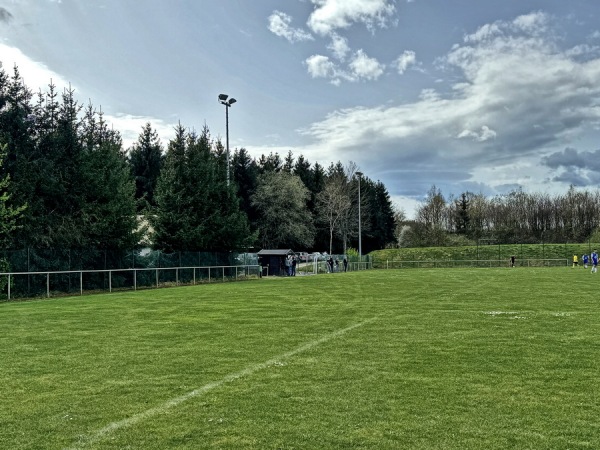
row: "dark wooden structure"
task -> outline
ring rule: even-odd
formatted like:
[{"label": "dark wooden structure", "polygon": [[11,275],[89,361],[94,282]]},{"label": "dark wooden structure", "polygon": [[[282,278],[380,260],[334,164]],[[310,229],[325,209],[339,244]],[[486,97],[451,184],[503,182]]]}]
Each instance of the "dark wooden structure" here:
[{"label": "dark wooden structure", "polygon": [[291,249],[262,249],[257,254],[259,259],[259,263],[263,268],[262,275],[286,275],[285,259],[290,255],[296,255]]}]

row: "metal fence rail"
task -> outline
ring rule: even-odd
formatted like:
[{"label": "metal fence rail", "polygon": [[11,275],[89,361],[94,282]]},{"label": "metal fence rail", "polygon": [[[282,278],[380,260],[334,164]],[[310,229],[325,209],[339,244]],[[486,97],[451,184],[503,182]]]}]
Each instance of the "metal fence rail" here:
[{"label": "metal fence rail", "polygon": [[[108,292],[118,289],[156,288],[169,285],[197,284],[199,282],[209,282],[244,279],[261,276],[261,270],[260,265],[248,265],[224,266],[199,266],[164,268],[140,268],[97,270],[49,271],[33,272],[0,272],[0,280],[6,281],[7,297],[9,301],[13,296],[12,287],[17,277],[27,277],[27,286],[45,284],[45,295],[49,298],[52,292],[53,282],[56,292],[69,293],[79,291],[79,295],[83,295],[86,282],[92,284],[90,280],[95,277],[95,287],[99,282],[98,277],[102,278],[100,282]],[[58,288],[60,284],[68,286],[67,290]],[[88,290],[97,291],[98,287]]]},{"label": "metal fence rail", "polygon": [[[385,268],[389,269],[396,268],[441,268],[464,267],[505,267],[510,266],[505,259],[499,260],[417,260],[413,261],[403,260],[387,260]],[[557,267],[568,266],[571,264],[569,260],[560,258],[561,259],[524,259],[515,261],[515,267]]]}]

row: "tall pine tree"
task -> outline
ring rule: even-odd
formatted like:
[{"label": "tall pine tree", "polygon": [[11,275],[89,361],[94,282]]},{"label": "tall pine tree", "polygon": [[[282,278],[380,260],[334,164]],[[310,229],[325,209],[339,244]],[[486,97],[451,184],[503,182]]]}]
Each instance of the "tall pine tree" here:
[{"label": "tall pine tree", "polygon": [[146,123],[143,127],[137,141],[129,151],[128,160],[136,185],[135,197],[138,202],[138,211],[140,212],[156,205],[154,197],[154,193],[163,162],[164,158],[162,145],[157,132],[152,127],[150,123]]},{"label": "tall pine tree", "polygon": [[157,184],[156,197],[157,205],[151,217],[151,222],[154,228],[154,247],[167,251],[226,251],[246,248],[249,244],[250,231],[245,214],[239,210],[239,201],[235,194],[234,184],[227,185],[225,172],[220,170],[219,157],[213,153],[208,128],[204,128],[200,136],[187,132],[180,124],[176,130],[176,136],[169,144],[164,166]]}]

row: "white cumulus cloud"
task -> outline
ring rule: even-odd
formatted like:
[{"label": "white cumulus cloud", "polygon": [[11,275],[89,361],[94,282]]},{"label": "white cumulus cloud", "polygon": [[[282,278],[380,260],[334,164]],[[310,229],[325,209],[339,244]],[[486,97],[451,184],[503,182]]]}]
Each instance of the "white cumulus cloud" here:
[{"label": "white cumulus cloud", "polygon": [[403,74],[408,68],[416,63],[416,54],[414,51],[406,50],[395,60],[393,65],[396,67],[399,74]]},{"label": "white cumulus cloud", "polygon": [[51,81],[60,91],[71,84],[63,78],[63,77],[50,69],[43,63],[35,61],[24,54],[17,48],[0,43],[0,55],[2,55],[1,61],[4,71],[12,75],[13,67],[16,65],[25,83],[32,91],[36,92],[39,90],[45,91]]},{"label": "white cumulus cloud", "polygon": [[341,61],[344,61],[347,55],[351,50],[349,46],[346,38],[339,35],[334,32],[331,37],[332,39],[331,43],[328,47],[329,50],[331,50],[336,58]]},{"label": "white cumulus cloud", "polygon": [[496,132],[485,125],[483,125],[479,132],[468,130],[464,130],[456,137],[461,138],[471,138],[478,142],[484,142],[497,136]]},{"label": "white cumulus cloud", "polygon": [[370,80],[375,80],[383,74],[385,66],[376,59],[369,57],[362,49],[357,51],[349,65],[349,67],[354,75],[359,78]]},{"label": "white cumulus cloud", "polygon": [[478,38],[465,39],[465,44],[455,46],[443,59],[443,70],[450,69],[456,81],[451,92],[429,88],[423,90],[419,98],[413,102],[367,108],[361,107],[338,110],[302,131],[315,139],[314,148],[335,158],[353,159],[360,164],[368,160],[372,169],[387,173],[394,167],[411,169],[394,169],[410,185],[418,184],[421,171],[432,173],[443,171],[443,178],[458,183],[473,183],[474,189],[492,192],[505,186],[517,186],[536,172],[535,181],[541,187],[544,179],[541,157],[550,149],[563,148],[586,133],[600,129],[600,59],[594,46],[566,46],[550,17],[539,13],[531,13],[512,20],[495,22],[493,27],[480,27]]},{"label": "white cumulus cloud", "polygon": [[309,74],[314,78],[326,78],[335,76],[335,65],[327,56],[321,55],[313,55],[306,59],[305,63],[307,67]]},{"label": "white cumulus cloud", "polygon": [[278,11],[274,11],[268,19],[269,25],[268,27],[270,31],[276,35],[284,38],[292,43],[302,41],[312,40],[313,36],[309,33],[301,29],[291,27],[292,18],[288,14]]},{"label": "white cumulus cloud", "polygon": [[387,0],[311,0],[317,7],[310,16],[308,20],[308,24],[312,31],[321,35],[327,35],[339,29],[344,29],[348,28],[355,23],[363,23],[370,29],[385,26],[390,17],[395,13],[395,7],[393,1]]}]

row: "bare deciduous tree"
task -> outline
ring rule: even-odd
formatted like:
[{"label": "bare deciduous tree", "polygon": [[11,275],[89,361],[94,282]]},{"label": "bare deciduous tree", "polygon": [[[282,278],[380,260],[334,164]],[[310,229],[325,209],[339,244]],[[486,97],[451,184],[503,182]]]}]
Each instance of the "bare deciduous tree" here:
[{"label": "bare deciduous tree", "polygon": [[322,220],[328,224],[329,232],[329,253],[332,254],[333,244],[333,239],[334,233],[347,216],[349,210],[351,209],[352,205],[348,190],[348,182],[344,174],[334,174],[327,179],[325,187],[321,193],[317,196],[317,209]]}]

